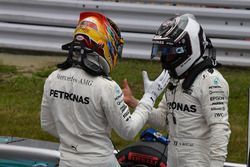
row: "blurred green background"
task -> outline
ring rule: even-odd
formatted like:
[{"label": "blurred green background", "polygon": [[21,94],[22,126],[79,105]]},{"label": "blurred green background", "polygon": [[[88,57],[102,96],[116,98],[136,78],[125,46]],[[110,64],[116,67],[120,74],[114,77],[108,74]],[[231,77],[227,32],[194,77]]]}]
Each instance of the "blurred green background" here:
[{"label": "blurred green background", "polygon": [[[57,142],[57,139],[42,131],[40,127],[40,106],[42,95],[44,82],[47,76],[55,69],[55,65],[65,58],[51,55],[41,55],[47,58],[46,59],[36,60],[37,62],[26,65],[23,64],[34,61],[38,55],[33,56],[29,55],[25,57],[24,61],[19,55],[15,55],[14,58],[7,60],[7,64],[5,60],[1,60],[2,57],[8,58],[14,55],[1,53],[0,60],[0,126],[0,136],[11,136],[28,138],[53,141]],[[219,70],[228,82],[230,87],[229,110],[229,116],[232,132],[228,149],[229,154],[228,155],[227,162],[246,163],[247,145],[248,113],[248,90],[250,83],[250,68],[232,67],[222,67]],[[115,70],[111,74],[112,78],[123,88],[123,81],[126,77],[136,97],[139,98],[143,95],[143,83],[141,75],[141,71],[144,70],[148,71],[149,78],[154,80],[161,70],[161,66],[158,61],[135,60],[129,59],[122,59]],[[134,141],[126,141],[122,139],[114,133],[112,133],[112,139],[117,148],[121,149],[132,143]],[[23,60],[22,63],[14,62]],[[51,61],[53,56],[56,60]],[[158,103],[161,98],[158,98],[157,104]],[[138,141],[138,136],[134,139]],[[148,127],[147,124],[144,129]]]}]

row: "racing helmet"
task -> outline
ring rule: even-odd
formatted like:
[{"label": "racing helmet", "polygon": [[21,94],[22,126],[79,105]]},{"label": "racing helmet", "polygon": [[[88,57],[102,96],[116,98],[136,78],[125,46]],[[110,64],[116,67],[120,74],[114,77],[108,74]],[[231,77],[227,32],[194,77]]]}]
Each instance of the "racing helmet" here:
[{"label": "racing helmet", "polygon": [[94,75],[109,75],[109,74],[117,64],[118,57],[121,57],[124,42],[121,36],[120,30],[114,22],[110,19],[103,15],[99,13],[93,12],[81,12],[78,24],[74,32],[74,37],[73,41],[69,43],[62,46],[62,50],[69,50],[69,59],[71,59],[72,64],[79,65],[87,71]]},{"label": "racing helmet", "polygon": [[153,42],[151,58],[160,57],[163,68],[168,70],[171,77],[178,79],[183,78],[185,73],[203,56],[206,47],[211,43],[205,35],[202,28],[195,18],[192,14],[185,14],[170,19],[163,22],[157,31],[153,38]]}]

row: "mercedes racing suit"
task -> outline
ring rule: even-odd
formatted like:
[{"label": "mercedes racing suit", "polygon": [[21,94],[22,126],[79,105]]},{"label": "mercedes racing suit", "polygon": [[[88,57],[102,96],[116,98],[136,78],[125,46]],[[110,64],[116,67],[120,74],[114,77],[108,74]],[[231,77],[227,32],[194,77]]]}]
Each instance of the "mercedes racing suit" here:
[{"label": "mercedes racing suit", "polygon": [[60,166],[75,167],[115,167],[120,166],[117,161],[113,153],[114,149],[113,145],[110,139],[111,135],[111,127],[122,137],[129,140],[133,139],[138,132],[139,132],[146,122],[148,117],[148,110],[146,105],[140,103],[132,115],[123,100],[123,93],[119,86],[116,82],[101,76],[93,77],[81,69],[72,67],[66,70],[55,70],[47,79],[44,86],[44,92],[41,107],[41,125],[44,130],[60,139],[60,145],[59,150],[61,154],[60,162]]},{"label": "mercedes racing suit", "polygon": [[162,128],[167,128],[169,134],[170,142],[168,148],[168,167],[223,167],[223,165],[227,155],[227,147],[231,131],[230,130],[228,119],[228,104],[229,88],[227,82],[219,72],[215,69],[206,69],[197,76],[189,90],[183,90],[182,87],[183,79],[178,81],[171,89],[167,89],[163,98],[159,104],[157,109],[154,109],[149,116],[149,123],[155,127]]}]

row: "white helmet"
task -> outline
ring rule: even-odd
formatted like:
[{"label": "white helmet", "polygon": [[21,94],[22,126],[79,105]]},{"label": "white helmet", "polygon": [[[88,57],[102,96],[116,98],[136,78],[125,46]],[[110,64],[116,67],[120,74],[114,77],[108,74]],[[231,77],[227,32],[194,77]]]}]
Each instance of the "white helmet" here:
[{"label": "white helmet", "polygon": [[161,58],[163,68],[169,70],[170,75],[175,78],[183,78],[184,74],[203,56],[205,50],[208,45],[212,45],[209,39],[207,39],[204,33],[202,28],[193,15],[189,14],[185,14],[168,20],[162,23],[155,35],[153,39],[152,55],[151,56],[152,58],[157,56]]}]

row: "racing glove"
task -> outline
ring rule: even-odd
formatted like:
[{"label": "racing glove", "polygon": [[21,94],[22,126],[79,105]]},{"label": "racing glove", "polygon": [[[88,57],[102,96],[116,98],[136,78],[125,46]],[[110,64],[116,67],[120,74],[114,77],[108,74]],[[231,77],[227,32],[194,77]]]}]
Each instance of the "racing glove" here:
[{"label": "racing glove", "polygon": [[170,77],[168,71],[164,69],[162,72],[155,81],[150,81],[149,79],[146,71],[143,71],[142,73],[144,84],[144,94],[142,98],[139,103],[141,103],[148,107],[149,107],[149,111],[151,111],[153,107],[158,96],[160,95],[167,85],[170,79]]}]

